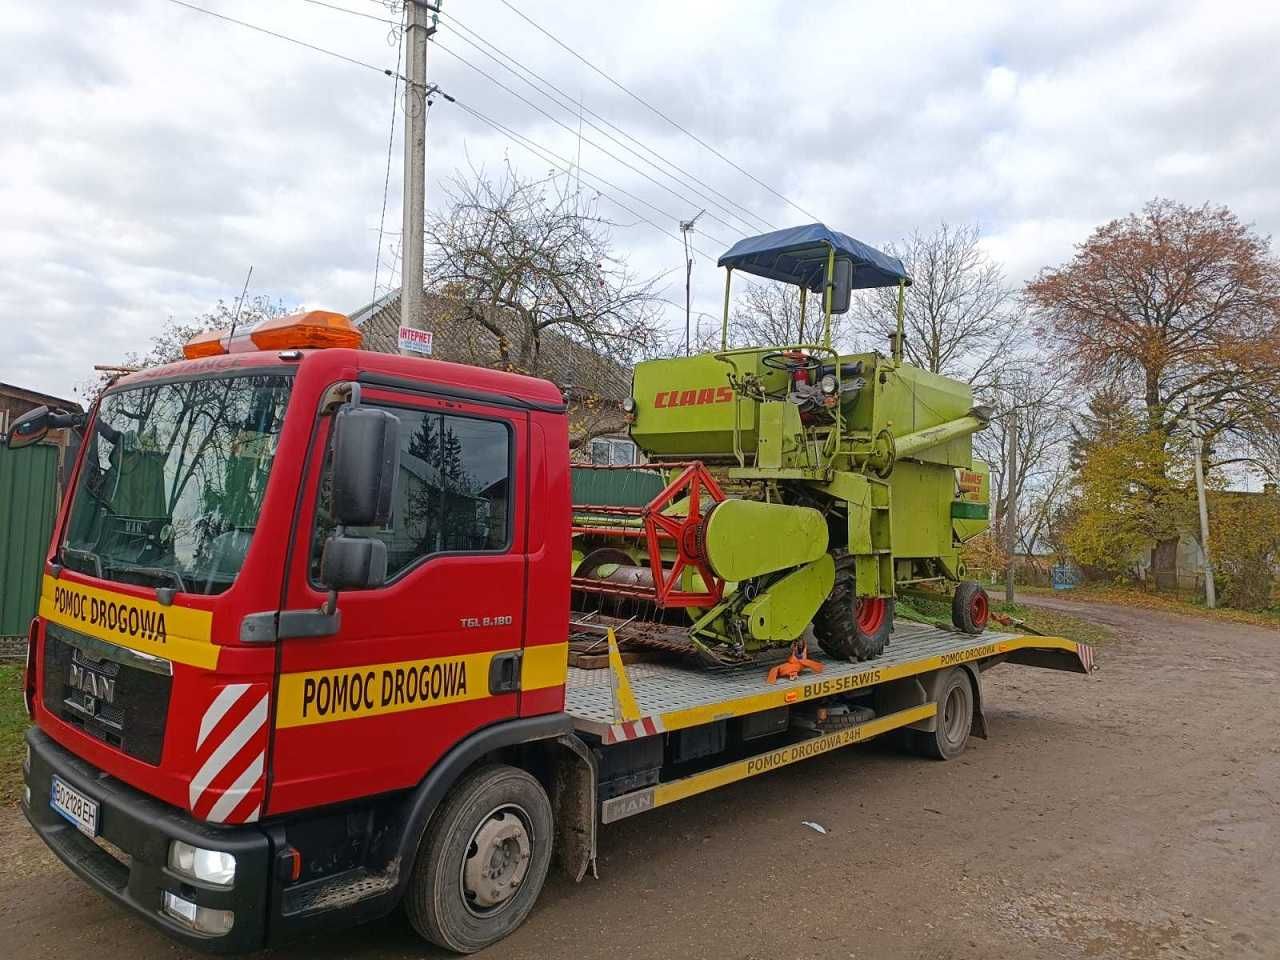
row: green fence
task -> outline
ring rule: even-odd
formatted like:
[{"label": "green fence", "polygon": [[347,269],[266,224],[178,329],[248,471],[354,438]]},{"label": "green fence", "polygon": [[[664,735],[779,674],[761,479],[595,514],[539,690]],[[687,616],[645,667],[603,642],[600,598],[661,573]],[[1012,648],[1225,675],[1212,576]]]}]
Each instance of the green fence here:
[{"label": "green fence", "polygon": [[25,636],[38,603],[43,559],[50,537],[57,507],[56,478],[59,450],[54,445],[40,444],[20,450],[10,450],[0,445],[0,637]]}]

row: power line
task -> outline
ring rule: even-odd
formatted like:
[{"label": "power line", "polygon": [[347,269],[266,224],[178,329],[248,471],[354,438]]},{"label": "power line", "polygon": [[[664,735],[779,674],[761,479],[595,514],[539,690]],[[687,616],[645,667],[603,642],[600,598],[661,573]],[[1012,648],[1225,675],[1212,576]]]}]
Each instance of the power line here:
[{"label": "power line", "polygon": [[[519,69],[520,73],[466,36],[455,35],[536,90],[543,96],[570,112],[577,108],[589,114],[714,196],[710,196],[692,187],[693,191],[710,203],[743,222],[753,231],[759,229],[752,221],[771,229],[776,229],[776,225],[710,185],[621,128],[599,113],[574,100],[565,90],[535,71],[476,32],[451,13],[445,16],[450,25],[463,31]],[[596,130],[662,172],[666,176],[680,183],[679,178],[660,167],[633,147],[627,145],[594,123],[586,121]],[[521,74],[528,74],[560,96],[560,101]],[[736,213],[713,197],[718,197],[742,213]]]},{"label": "power line", "polygon": [[689,137],[739,172],[793,208],[815,221],[819,219],[726,156],[714,147],[627,87],[541,26],[507,0],[500,0],[501,3],[582,63],[675,128]]},{"label": "power line", "polygon": [[396,77],[393,81],[393,90],[390,129],[388,138],[384,186],[376,252],[375,265],[371,303],[377,302],[378,278],[381,264],[383,235],[385,226],[385,218],[388,198],[394,137],[395,136],[398,94],[398,80],[403,52],[403,44],[397,44]]},{"label": "power line", "polygon": [[241,20],[180,0],[167,0],[169,2],[193,11],[202,13],[210,16],[311,50],[351,64],[375,71],[384,75],[405,79],[396,72],[375,65],[299,39]]},{"label": "power line", "polygon": [[[455,98],[454,103],[470,115],[495,129],[542,160],[560,168],[567,174],[574,168],[573,162],[521,135],[469,105]],[[596,187],[596,191],[625,211],[678,243],[682,242],[678,236],[631,208],[603,189]],[[579,171],[638,202],[657,210],[663,217],[672,217],[668,213],[588,170],[578,167]],[[694,248],[700,255],[710,258],[707,254]]]},{"label": "power line", "polygon": [[[576,131],[486,71],[445,47],[437,40],[434,44],[435,48],[453,57],[484,77],[571,134],[576,135]],[[696,206],[694,201],[672,189],[592,140],[583,137],[584,141],[626,168],[636,173],[683,202]],[[732,245],[704,231],[705,236],[726,248]],[[733,231],[738,229],[717,217],[716,219]],[[674,216],[675,221],[681,219]]]},{"label": "power line", "polygon": [[355,16],[395,26],[401,26],[400,20],[398,21],[368,13],[329,3],[324,0],[302,0],[306,3]]}]

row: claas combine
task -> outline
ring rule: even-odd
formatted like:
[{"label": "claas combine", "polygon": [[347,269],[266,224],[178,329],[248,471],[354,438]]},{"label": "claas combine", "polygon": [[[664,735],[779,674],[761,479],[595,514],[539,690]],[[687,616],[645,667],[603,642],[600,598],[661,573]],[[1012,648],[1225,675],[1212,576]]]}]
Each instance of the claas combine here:
[{"label": "claas combine", "polygon": [[[979,634],[989,619],[988,598],[977,583],[965,580],[960,547],[988,527],[988,467],[973,458],[971,436],[990,422],[990,410],[975,405],[969,384],[912,366],[903,360],[903,302],[912,281],[899,260],[818,223],[741,240],[719,259],[726,272],[721,348],[718,352],[644,362],[635,366],[632,395],[625,403],[631,436],[648,461],[640,465],[584,467],[575,471],[573,581],[575,605],[584,616],[612,624],[633,644],[685,651],[712,665],[765,659],[791,647],[793,657],[806,660],[808,629],[829,656],[844,660],[871,660],[884,650],[893,628],[895,598],[902,589],[941,584],[950,590],[955,627]],[[798,286],[802,317],[808,296],[821,296],[822,321],[811,342],[729,349],[729,303],[735,271]],[[855,289],[897,288],[897,330],[887,352],[842,354],[832,346],[831,316],[847,311]]]}]

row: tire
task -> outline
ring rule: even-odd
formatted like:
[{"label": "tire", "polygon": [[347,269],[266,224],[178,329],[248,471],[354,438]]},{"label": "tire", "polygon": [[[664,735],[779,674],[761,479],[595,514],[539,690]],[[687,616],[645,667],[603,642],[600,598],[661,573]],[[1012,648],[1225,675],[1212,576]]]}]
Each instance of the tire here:
[{"label": "tire", "polygon": [[841,551],[834,554],[836,567],[835,580],[831,593],[821,606],[813,622],[814,633],[822,650],[834,659],[849,661],[864,661],[880,656],[887,645],[893,628],[894,602],[891,598],[856,598],[853,557]]},{"label": "tire", "polygon": [[529,914],[544,884],[552,854],[554,825],[551,804],[541,784],[526,772],[508,765],[491,765],[477,769],[458,782],[432,818],[423,839],[404,901],[408,918],[415,931],[433,943],[462,954],[472,953],[491,945],[515,930]]},{"label": "tire", "polygon": [[966,747],[972,726],[975,706],[974,691],[967,672],[962,668],[952,668],[939,687],[937,723],[934,731],[907,731],[909,746],[915,754],[938,760],[950,760],[960,755]]},{"label": "tire", "polygon": [[958,584],[953,597],[952,610],[952,620],[957,629],[967,634],[978,635],[984,631],[990,619],[990,605],[989,598],[984,589],[976,581],[963,581]]}]

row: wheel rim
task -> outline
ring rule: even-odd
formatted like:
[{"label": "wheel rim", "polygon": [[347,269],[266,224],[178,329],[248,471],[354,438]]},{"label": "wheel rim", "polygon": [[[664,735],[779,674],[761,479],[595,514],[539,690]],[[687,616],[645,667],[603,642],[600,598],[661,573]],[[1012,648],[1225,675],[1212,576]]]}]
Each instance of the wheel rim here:
[{"label": "wheel rim", "polygon": [[989,600],[984,591],[978,590],[970,601],[970,618],[975,627],[981,629],[987,624],[989,617]]},{"label": "wheel rim", "polygon": [[532,853],[532,841],[528,815],[519,805],[507,804],[490,811],[472,834],[461,868],[460,877],[466,908],[474,915],[486,918],[503,909],[515,896],[527,875]]},{"label": "wheel rim", "polygon": [[876,634],[882,626],[886,615],[886,602],[884,598],[861,598],[856,601],[854,613],[855,622],[858,630],[863,634],[868,636]]},{"label": "wheel rim", "polygon": [[969,716],[967,692],[961,685],[956,685],[948,693],[943,708],[942,729],[948,743],[954,745],[963,741],[968,725],[972,720]]}]

